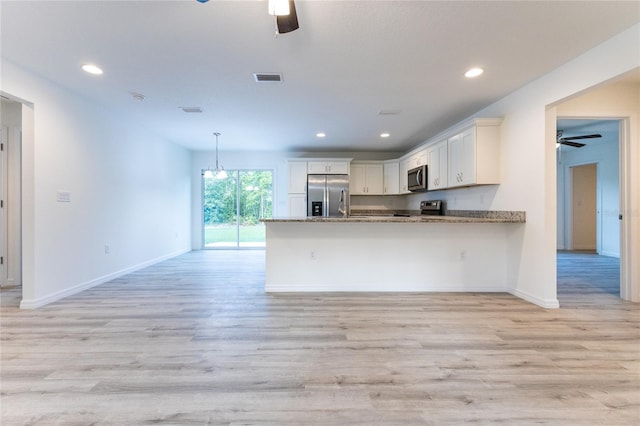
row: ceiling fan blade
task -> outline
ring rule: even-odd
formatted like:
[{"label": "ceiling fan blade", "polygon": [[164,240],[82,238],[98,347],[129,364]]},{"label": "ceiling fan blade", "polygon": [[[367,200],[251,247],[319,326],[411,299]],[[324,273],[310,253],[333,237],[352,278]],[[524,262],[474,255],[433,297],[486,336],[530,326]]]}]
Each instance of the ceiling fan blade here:
[{"label": "ceiling fan blade", "polygon": [[587,135],[584,135],[571,137],[567,137],[561,138],[564,140],[572,140],[587,139],[596,138],[600,138],[603,136],[600,134],[591,134]]},{"label": "ceiling fan blade", "polygon": [[298,29],[299,27],[295,5],[294,0],[289,0],[289,7],[290,11],[289,15],[276,16],[276,22],[278,33],[281,34],[291,32]]},{"label": "ceiling fan blade", "polygon": [[585,144],[583,143],[573,142],[563,139],[558,142],[561,144],[562,144],[578,148],[585,146]]}]

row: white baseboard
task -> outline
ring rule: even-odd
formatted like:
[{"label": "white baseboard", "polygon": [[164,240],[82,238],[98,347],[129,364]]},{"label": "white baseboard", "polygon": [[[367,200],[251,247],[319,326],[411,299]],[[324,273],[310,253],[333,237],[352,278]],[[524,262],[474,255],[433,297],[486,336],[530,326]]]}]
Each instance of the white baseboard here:
[{"label": "white baseboard", "polygon": [[129,267],[91,280],[57,292],[35,299],[23,299],[20,304],[20,309],[35,309],[59,300],[93,287],[155,264],[192,251],[187,248],[153,259]]},{"label": "white baseboard", "polygon": [[599,253],[600,255],[609,257],[620,258],[620,253],[610,252],[604,251]]},{"label": "white baseboard", "polygon": [[558,299],[542,299],[538,297],[517,289],[510,289],[508,292],[517,297],[534,304],[539,306],[543,308],[552,309],[556,309],[560,307]]},{"label": "white baseboard", "polygon": [[507,293],[506,287],[467,287],[460,285],[442,285],[436,286],[417,283],[405,283],[401,286],[394,282],[386,284],[356,283],[333,285],[328,283],[322,284],[313,284],[299,285],[270,283],[265,285],[265,293],[321,293],[325,292],[336,293],[418,293],[445,292],[476,292]]},{"label": "white baseboard", "polygon": [[570,249],[572,250],[587,251],[596,251],[596,247],[592,245],[573,245],[574,246]]}]

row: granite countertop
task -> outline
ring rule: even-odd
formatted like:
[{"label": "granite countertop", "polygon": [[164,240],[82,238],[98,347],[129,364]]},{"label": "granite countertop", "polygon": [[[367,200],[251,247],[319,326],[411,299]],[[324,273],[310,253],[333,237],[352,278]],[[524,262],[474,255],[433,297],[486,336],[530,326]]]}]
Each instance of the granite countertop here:
[{"label": "granite countertop", "polygon": [[[357,212],[352,212],[347,218],[339,217],[298,217],[261,219],[262,222],[269,223],[299,222],[312,223],[422,223],[526,223],[526,216],[525,212],[519,211],[481,211],[459,210],[457,211],[448,211],[446,215],[440,216],[421,215],[420,213],[414,214],[411,212],[404,213],[371,211]],[[405,215],[409,216],[394,216],[394,213]]]}]

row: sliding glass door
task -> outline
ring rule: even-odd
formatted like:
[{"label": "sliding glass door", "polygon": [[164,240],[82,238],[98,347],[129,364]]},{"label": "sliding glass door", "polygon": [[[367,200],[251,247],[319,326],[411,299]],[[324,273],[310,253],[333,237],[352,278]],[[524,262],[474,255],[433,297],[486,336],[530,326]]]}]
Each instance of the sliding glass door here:
[{"label": "sliding glass door", "polygon": [[203,174],[202,180],[203,196],[203,222],[204,248],[259,248],[265,246],[265,228],[260,219],[272,217],[273,207],[273,173],[269,170],[232,170],[227,172],[227,177],[208,177]]}]

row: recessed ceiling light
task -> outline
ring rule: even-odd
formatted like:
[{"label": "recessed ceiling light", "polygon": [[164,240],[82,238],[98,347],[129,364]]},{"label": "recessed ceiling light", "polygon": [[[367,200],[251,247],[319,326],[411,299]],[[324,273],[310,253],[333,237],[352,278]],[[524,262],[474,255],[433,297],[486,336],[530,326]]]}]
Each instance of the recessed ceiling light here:
[{"label": "recessed ceiling light", "polygon": [[316,134],[316,137],[321,138],[322,138],[326,137],[326,134],[322,132],[320,132]]},{"label": "recessed ceiling light", "polygon": [[485,71],[481,68],[470,68],[465,74],[464,73],[465,77],[470,78],[476,77],[482,74]]},{"label": "recessed ceiling light", "polygon": [[91,64],[86,64],[82,65],[82,68],[85,72],[96,75],[100,75],[104,73],[103,72],[102,69],[101,69],[95,65]]},{"label": "recessed ceiling light", "polygon": [[386,138],[390,137],[390,133],[388,133],[384,132],[386,133],[381,133],[380,136],[382,138]]}]

